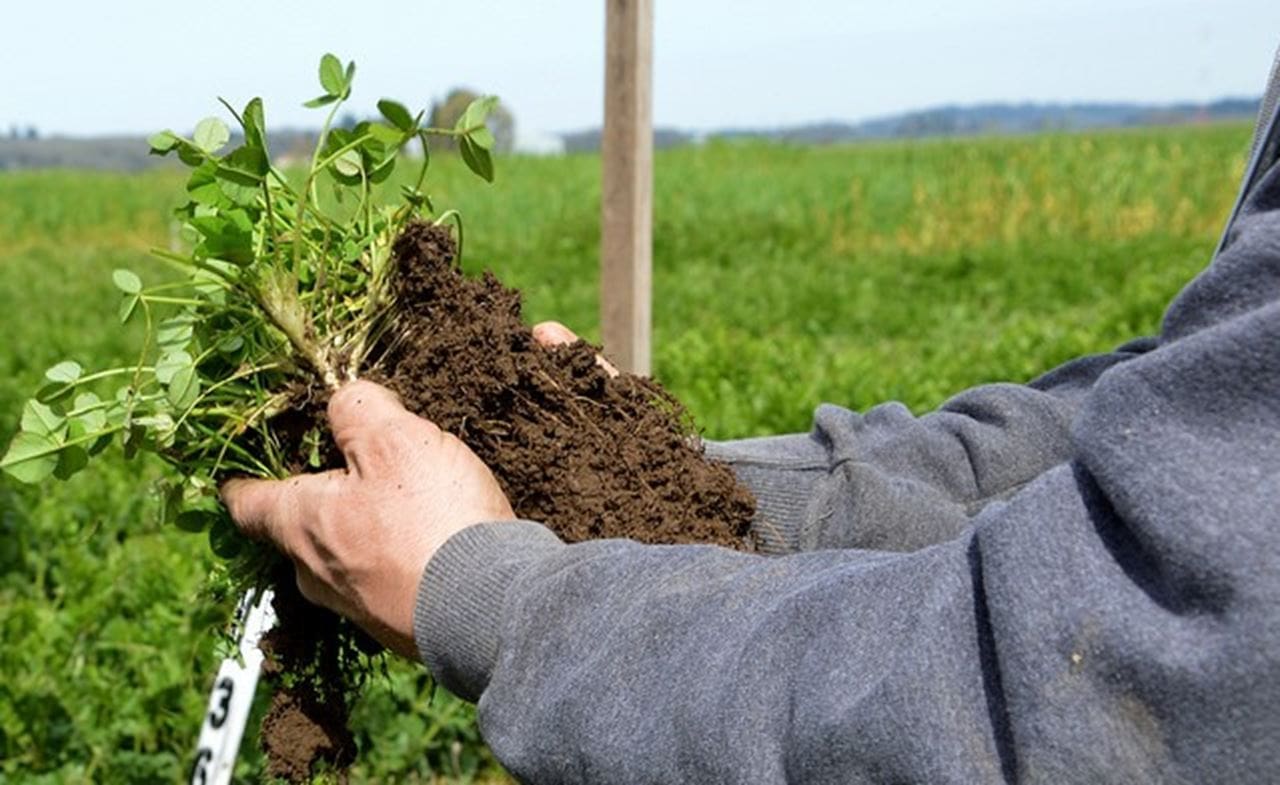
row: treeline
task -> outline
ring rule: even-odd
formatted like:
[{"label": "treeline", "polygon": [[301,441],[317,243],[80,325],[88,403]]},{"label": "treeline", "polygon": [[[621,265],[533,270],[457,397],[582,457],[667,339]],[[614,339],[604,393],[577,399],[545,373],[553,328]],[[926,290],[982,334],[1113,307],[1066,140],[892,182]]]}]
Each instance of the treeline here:
[{"label": "treeline", "polygon": [[[1258,110],[1259,98],[1229,98],[1212,102],[1147,105],[1129,103],[1021,104],[996,103],[973,106],[946,106],[852,123],[829,121],[779,128],[733,128],[697,133],[675,128],[655,128],[654,146],[664,148],[715,140],[759,139],[798,144],[824,144],[881,139],[993,134],[1009,134],[1211,122],[1253,118]],[[149,155],[143,137],[41,138],[31,129],[0,138],[0,170],[47,168],[84,168],[133,171],[171,163]],[[272,151],[282,163],[309,154],[316,136],[313,130],[271,130]],[[459,89],[432,105],[431,124],[448,127],[475,93]],[[491,117],[490,124],[500,152],[518,149],[513,115],[502,106]],[[600,129],[594,128],[557,134],[565,152],[586,152],[600,149]],[[341,122],[352,126],[361,119],[349,114]]]},{"label": "treeline", "polygon": [[[953,136],[1018,134],[1042,132],[1197,123],[1254,118],[1260,101],[1256,98],[1228,98],[1208,103],[1182,103],[1163,105],[1146,105],[1130,103],[1080,103],[1076,104],[996,103],[968,106],[946,106],[876,118],[856,123],[825,121],[780,128],[732,128],[698,134],[674,128],[655,128],[654,144],[659,148],[719,139],[758,139],[803,144],[823,144],[883,139]],[[573,152],[599,150],[600,129],[588,129],[563,134],[566,151]]]}]

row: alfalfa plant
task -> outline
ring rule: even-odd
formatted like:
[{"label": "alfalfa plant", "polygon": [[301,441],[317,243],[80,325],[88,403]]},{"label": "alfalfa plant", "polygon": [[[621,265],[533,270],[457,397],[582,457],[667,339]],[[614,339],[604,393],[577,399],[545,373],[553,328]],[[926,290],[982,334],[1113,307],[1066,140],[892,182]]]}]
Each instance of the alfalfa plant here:
[{"label": "alfalfa plant", "polygon": [[[373,370],[397,339],[393,242],[412,221],[453,222],[461,241],[461,219],[454,210],[437,213],[425,189],[431,136],[455,137],[464,163],[481,178],[492,182],[494,137],[484,122],[497,101],[489,96],[472,102],[454,128],[432,128],[398,101],[378,101],[382,119],[339,129],[333,120],[351,92],[355,66],[327,53],[318,66],[322,94],[306,106],[329,107],[307,167],[291,175],[272,164],[261,99],[255,98],[239,111],[222,101],[241,129],[239,144],[230,149],[232,130],[217,117],[200,120],[190,137],[166,130],[148,139],[153,154],[176,157],[190,169],[184,204],[176,210],[187,244],[187,251],[155,250],[154,254],[178,272],[176,278],[152,283],[127,268],[115,270],[111,279],[120,291],[119,322],[143,321],[143,344],[133,365],[87,371],[71,359],[47,369],[45,385],[24,406],[19,430],[0,463],[5,472],[26,484],[71,477],[115,442],[128,460],[143,451],[158,455],[171,469],[161,489],[163,519],[188,532],[207,532],[213,552],[224,560],[215,582],[235,594],[280,579],[281,556],[241,537],[217,499],[218,484],[231,475],[279,478],[304,468],[332,465],[335,457],[316,411],[315,398]],[[294,630],[327,639],[282,655],[283,688],[295,689],[301,680],[342,722],[352,693],[372,663],[360,657],[361,639],[349,626],[329,625],[321,631],[305,622]],[[402,162],[405,147],[421,142],[422,160],[397,196],[386,183]],[[338,767],[350,759],[351,745],[342,741],[328,760]]]},{"label": "alfalfa plant", "polygon": [[[176,211],[191,248],[184,253],[156,249],[153,253],[181,273],[180,279],[147,285],[133,270],[117,269],[112,280],[121,293],[119,321],[144,320],[144,342],[135,365],[88,371],[71,359],[47,369],[45,385],[24,406],[20,426],[0,466],[23,483],[69,478],[116,441],[127,459],[142,451],[155,453],[174,469],[162,507],[165,519],[188,531],[209,531],[214,552],[231,558],[242,546],[215,497],[218,482],[230,474],[285,477],[292,466],[273,418],[287,410],[300,390],[335,387],[370,370],[393,317],[391,245],[412,220],[459,221],[454,210],[437,215],[424,187],[429,164],[428,137],[454,136],[466,165],[486,181],[493,179],[492,136],[484,121],[497,99],[484,96],[471,104],[454,128],[431,128],[399,102],[387,99],[377,102],[384,122],[362,122],[349,129],[334,127],[334,119],[351,92],[355,66],[327,53],[318,66],[323,94],[305,105],[329,108],[306,172],[293,179],[271,162],[262,101],[255,97],[239,112],[223,101],[242,131],[242,143],[226,152],[232,131],[214,116],[198,122],[190,138],[166,130],[148,139],[153,155],[174,155],[192,170],[186,184],[187,202]],[[402,186],[397,204],[380,204],[374,189],[394,173],[405,147],[420,140],[422,158],[412,184]],[[311,464],[319,465],[322,433],[305,433]]]}]

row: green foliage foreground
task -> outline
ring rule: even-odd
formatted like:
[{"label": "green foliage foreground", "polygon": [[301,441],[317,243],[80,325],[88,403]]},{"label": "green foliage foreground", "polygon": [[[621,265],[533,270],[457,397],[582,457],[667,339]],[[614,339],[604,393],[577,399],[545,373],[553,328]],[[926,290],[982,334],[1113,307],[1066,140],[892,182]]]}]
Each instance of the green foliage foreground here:
[{"label": "green foliage foreground", "polygon": [[[710,438],[728,438],[807,428],[811,408],[823,399],[861,408],[894,398],[924,412],[960,389],[989,380],[1024,380],[1076,354],[1099,351],[1156,329],[1166,301],[1206,263],[1233,197],[1249,134],[1243,126],[820,148],[720,145],[663,152],[656,161],[655,252],[656,373],[690,408]],[[38,488],[0,482],[0,782],[171,782],[182,778],[219,653],[208,629],[227,617],[235,598],[200,592],[213,560],[207,541],[159,524],[158,461],[124,462],[112,447],[91,472]],[[49,367],[66,358],[94,367],[135,363],[142,344],[140,325],[114,332],[120,293],[111,283],[114,268],[131,268],[145,280],[162,280],[165,268],[145,257],[148,247],[170,245],[183,175],[163,171],[136,176],[53,172],[0,175],[0,443],[9,444],[26,399]],[[504,159],[494,188],[471,187],[461,166],[441,166],[432,196],[467,215],[467,267],[488,267],[526,292],[529,319],[557,318],[594,337],[597,330],[598,158]],[[370,689],[356,712],[363,753],[357,782],[452,780],[490,769],[467,708],[442,693],[431,696],[421,670],[406,663]],[[239,775],[254,782],[261,767],[249,737]]]}]

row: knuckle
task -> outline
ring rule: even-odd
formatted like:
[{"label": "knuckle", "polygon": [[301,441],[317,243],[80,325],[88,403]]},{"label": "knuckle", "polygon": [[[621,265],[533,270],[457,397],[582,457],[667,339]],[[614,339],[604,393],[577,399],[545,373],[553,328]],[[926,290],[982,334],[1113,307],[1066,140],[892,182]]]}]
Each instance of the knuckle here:
[{"label": "knuckle", "polygon": [[330,400],[330,412],[348,416],[352,416],[371,406],[401,405],[398,396],[388,388],[366,380],[356,380],[348,383],[335,392]]},{"label": "knuckle", "polygon": [[406,429],[415,442],[425,442],[429,445],[439,442],[442,437],[442,430],[433,422],[421,417],[414,416]]}]

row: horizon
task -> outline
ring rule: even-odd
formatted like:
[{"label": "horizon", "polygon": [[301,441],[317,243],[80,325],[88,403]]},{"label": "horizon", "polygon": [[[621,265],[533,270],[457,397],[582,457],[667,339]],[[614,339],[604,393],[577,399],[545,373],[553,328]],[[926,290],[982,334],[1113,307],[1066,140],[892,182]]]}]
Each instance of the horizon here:
[{"label": "horizon", "polygon": [[[945,111],[968,111],[999,108],[1074,109],[1111,107],[1140,110],[1157,110],[1177,107],[1198,108],[1234,102],[1259,103],[1261,94],[1249,95],[1226,95],[1201,101],[1175,99],[1165,102],[1099,101],[1048,102],[1032,101],[984,101],[980,103],[949,103],[918,107],[895,113],[855,119],[832,117],[822,117],[790,124],[770,126],[729,126],[695,129],[672,125],[654,125],[654,130],[687,133],[695,137],[729,133],[769,133],[825,126],[855,127],[910,116]],[[32,128],[38,132],[38,137],[19,141],[137,139],[145,138],[156,131],[138,131],[91,134],[69,133],[46,133],[37,126],[14,125],[0,128],[0,140],[13,141],[12,132]],[[268,130],[277,133],[316,133],[319,129],[319,123],[313,126],[268,124]],[[544,134],[561,137],[601,131],[601,122],[591,126],[550,130]],[[377,118],[376,112],[368,117],[357,116],[360,120]],[[192,129],[172,128],[181,134]],[[517,143],[521,139],[517,125]]]},{"label": "horizon", "polygon": [[[1260,95],[1280,37],[1280,5],[1259,0],[1222,0],[1211,5],[1187,0],[1091,0],[1031,6],[1012,0],[982,0],[959,6],[935,0],[893,6],[814,0],[780,13],[762,0],[708,0],[693,4],[655,4],[654,126],[696,132],[733,128],[782,128],[826,122],[857,123],[914,111],[991,104],[1198,104]],[[554,0],[538,5],[369,2],[356,17],[334,0],[258,5],[236,0],[224,4],[192,34],[188,20],[162,0],[137,0],[120,9],[78,0],[63,5],[24,4],[7,11],[12,30],[57,30],[76,46],[52,48],[46,35],[15,36],[0,59],[0,129],[34,127],[44,137],[142,136],[163,128],[189,128],[204,116],[223,114],[217,95],[238,106],[255,94],[264,97],[271,128],[316,128],[320,118],[300,105],[316,93],[315,65],[325,50],[358,64],[353,101],[345,107],[357,116],[372,116],[377,99],[391,96],[419,109],[459,85],[500,96],[514,114],[520,136],[552,135],[599,127],[603,109],[603,4]]]}]

